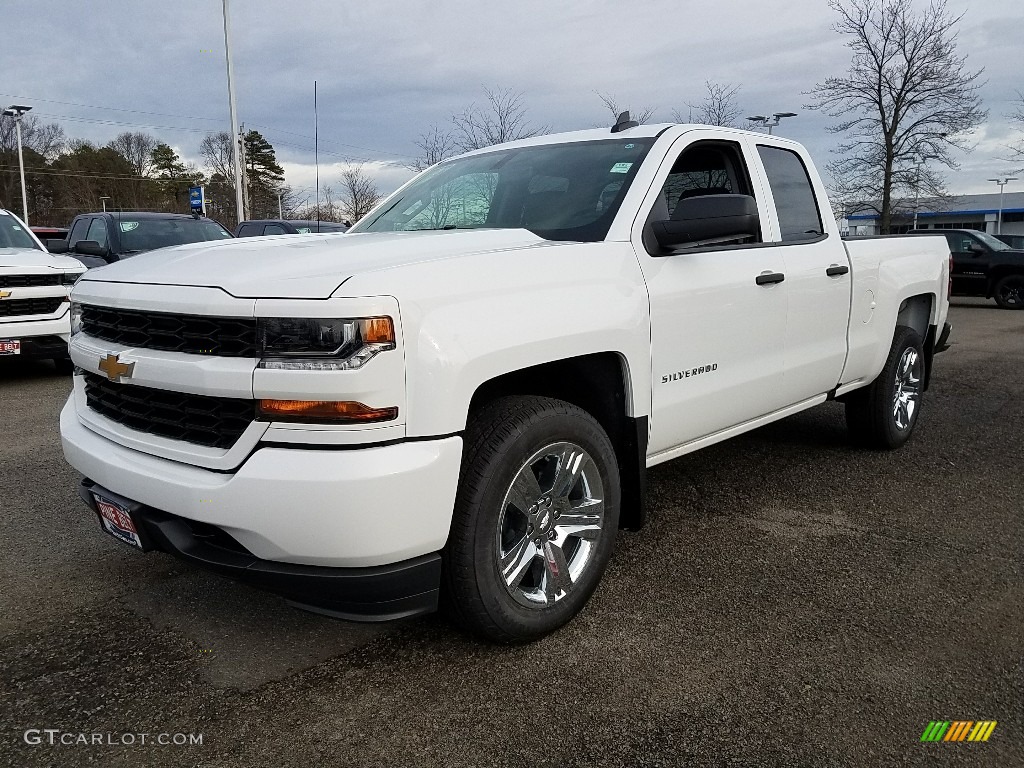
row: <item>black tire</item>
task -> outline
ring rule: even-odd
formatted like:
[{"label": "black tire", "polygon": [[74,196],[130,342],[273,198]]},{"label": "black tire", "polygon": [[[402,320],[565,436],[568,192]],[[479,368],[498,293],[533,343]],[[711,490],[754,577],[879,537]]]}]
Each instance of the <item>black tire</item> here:
[{"label": "black tire", "polygon": [[[488,404],[472,417],[466,431],[462,468],[450,536],[443,553],[442,604],[451,618],[465,629],[492,641],[509,644],[533,641],[563,626],[581,610],[598,584],[613,551],[620,510],[619,472],[612,443],[597,421],[582,409],[562,401],[533,396],[501,398]],[[582,506],[571,508],[563,505],[588,503],[595,510],[592,489],[600,486],[603,503],[603,525],[591,527],[585,538],[564,538],[567,520],[577,520]],[[524,480],[527,470],[542,490],[550,474],[553,486],[544,493],[537,516],[520,510],[515,502],[513,480]],[[544,451],[565,447],[580,448],[585,458],[570,463],[579,468],[570,478],[556,471],[563,463]],[[507,543],[510,558],[525,564],[518,582],[509,585],[498,561]],[[578,499],[574,503],[568,490],[563,497],[553,487],[557,476],[572,484]],[[529,597],[531,583],[545,602],[535,603]],[[534,542],[541,542],[534,557],[526,549]],[[575,579],[570,576],[574,562],[582,563]],[[522,550],[523,557],[511,558],[512,550]],[[550,574],[561,575],[555,583]],[[521,524],[522,531],[511,530]]]},{"label": "black tire", "polygon": [[1003,276],[995,285],[993,291],[993,296],[998,306],[1003,309],[1012,309],[1017,310],[1024,309],[1024,275],[1018,274]]},{"label": "black tire", "polygon": [[53,361],[55,367],[58,374],[67,375],[73,374],[74,368],[74,362],[68,357],[62,357],[58,358],[54,358]]},{"label": "black tire", "polygon": [[[878,449],[895,449],[904,444],[909,438],[919,417],[923,393],[924,375],[923,341],[917,331],[905,326],[897,326],[888,358],[879,376],[868,386],[850,393],[845,399],[846,419],[849,432],[854,442],[860,446]],[[908,398],[911,387],[900,380],[901,368],[907,361],[907,357],[917,354],[911,373],[916,380],[916,395],[913,399],[913,409],[902,410],[897,408],[897,398]]]}]

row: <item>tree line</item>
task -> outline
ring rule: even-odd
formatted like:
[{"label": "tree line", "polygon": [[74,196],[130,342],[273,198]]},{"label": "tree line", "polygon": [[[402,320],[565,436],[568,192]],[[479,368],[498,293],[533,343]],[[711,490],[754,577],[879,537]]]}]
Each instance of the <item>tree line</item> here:
[{"label": "tree line", "polygon": [[[30,224],[67,225],[76,214],[106,209],[189,212],[189,186],[205,185],[209,215],[230,227],[237,225],[232,137],[227,131],[207,135],[198,146],[203,167],[184,161],[173,147],[148,133],[125,131],[104,145],[67,137],[59,123],[48,123],[29,113],[22,118],[21,131]],[[338,221],[359,219],[379,198],[374,185],[361,165],[350,165],[341,175],[339,193],[326,186],[327,204],[318,205],[288,186],[272,145],[259,131],[249,130],[242,133],[245,206],[249,218],[278,218],[280,212],[287,218]],[[21,214],[21,192],[15,120],[5,115],[0,118],[0,205]]]}]

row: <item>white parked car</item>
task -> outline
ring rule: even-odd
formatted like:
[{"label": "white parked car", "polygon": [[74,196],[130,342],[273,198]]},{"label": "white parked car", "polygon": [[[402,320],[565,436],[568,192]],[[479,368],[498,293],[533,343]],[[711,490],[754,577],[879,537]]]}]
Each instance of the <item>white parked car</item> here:
[{"label": "white parked car", "polygon": [[782,138],[724,128],[620,123],[613,129],[544,136],[473,152],[430,168],[384,201],[345,236],[311,235],[186,245],[86,274],[76,287],[72,357],[82,371],[60,419],[65,456],[84,476],[82,494],[110,534],[143,550],[158,549],[282,594],[296,604],[348,618],[379,620],[431,612],[442,598],[457,621],[487,638],[508,643],[534,639],[564,624],[583,607],[605,571],[619,527],[639,528],[643,523],[645,469],[832,399],[844,400],[851,432],[864,445],[894,449],[914,430],[947,314],[949,255],[944,238],[885,238],[843,243],[819,176],[802,146]]},{"label": "white parked car", "polygon": [[71,366],[68,350],[70,331],[70,288],[85,269],[79,261],[68,257],[51,255],[26,225],[10,211],[0,209],[0,358],[13,357],[25,358],[29,357],[53,359],[60,369],[70,372]]}]

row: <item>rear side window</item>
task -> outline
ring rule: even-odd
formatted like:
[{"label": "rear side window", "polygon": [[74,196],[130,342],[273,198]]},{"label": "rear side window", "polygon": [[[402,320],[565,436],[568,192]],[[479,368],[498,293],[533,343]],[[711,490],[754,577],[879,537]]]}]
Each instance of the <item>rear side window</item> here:
[{"label": "rear side window", "polygon": [[766,172],[774,198],[780,225],[782,242],[792,242],[817,238],[823,233],[823,227],[817,203],[808,173],[799,155],[789,150],[766,146],[758,146],[758,151]]},{"label": "rear side window", "polygon": [[253,224],[243,224],[238,231],[238,237],[242,237],[257,236],[259,233],[259,225]]}]

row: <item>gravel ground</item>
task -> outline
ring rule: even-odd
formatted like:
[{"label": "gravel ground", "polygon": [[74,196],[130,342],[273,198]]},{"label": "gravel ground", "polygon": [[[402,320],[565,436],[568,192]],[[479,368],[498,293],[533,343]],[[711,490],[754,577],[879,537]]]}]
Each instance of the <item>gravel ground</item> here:
[{"label": "gravel ground", "polygon": [[[829,766],[936,765],[1024,766],[1024,601],[1022,513],[1024,509],[1024,312],[998,311],[991,303],[961,301],[953,307],[954,347],[942,355],[912,443],[895,453],[861,452],[846,443],[841,405],[829,404],[651,471],[652,522],[641,533],[623,533],[605,581],[584,613],[563,631],[526,648],[481,645],[433,617],[384,627],[349,624],[293,610],[276,598],[193,569],[163,554],[139,555],[104,535],[76,495],[77,476],[62,460],[55,421],[70,384],[44,364],[0,364],[0,411],[4,419],[0,456],[0,597],[0,761],[15,766],[625,766]],[[202,734],[202,745],[67,745],[25,745],[26,729],[106,734]],[[998,720],[989,743],[920,744],[926,723],[935,720]]]}]

